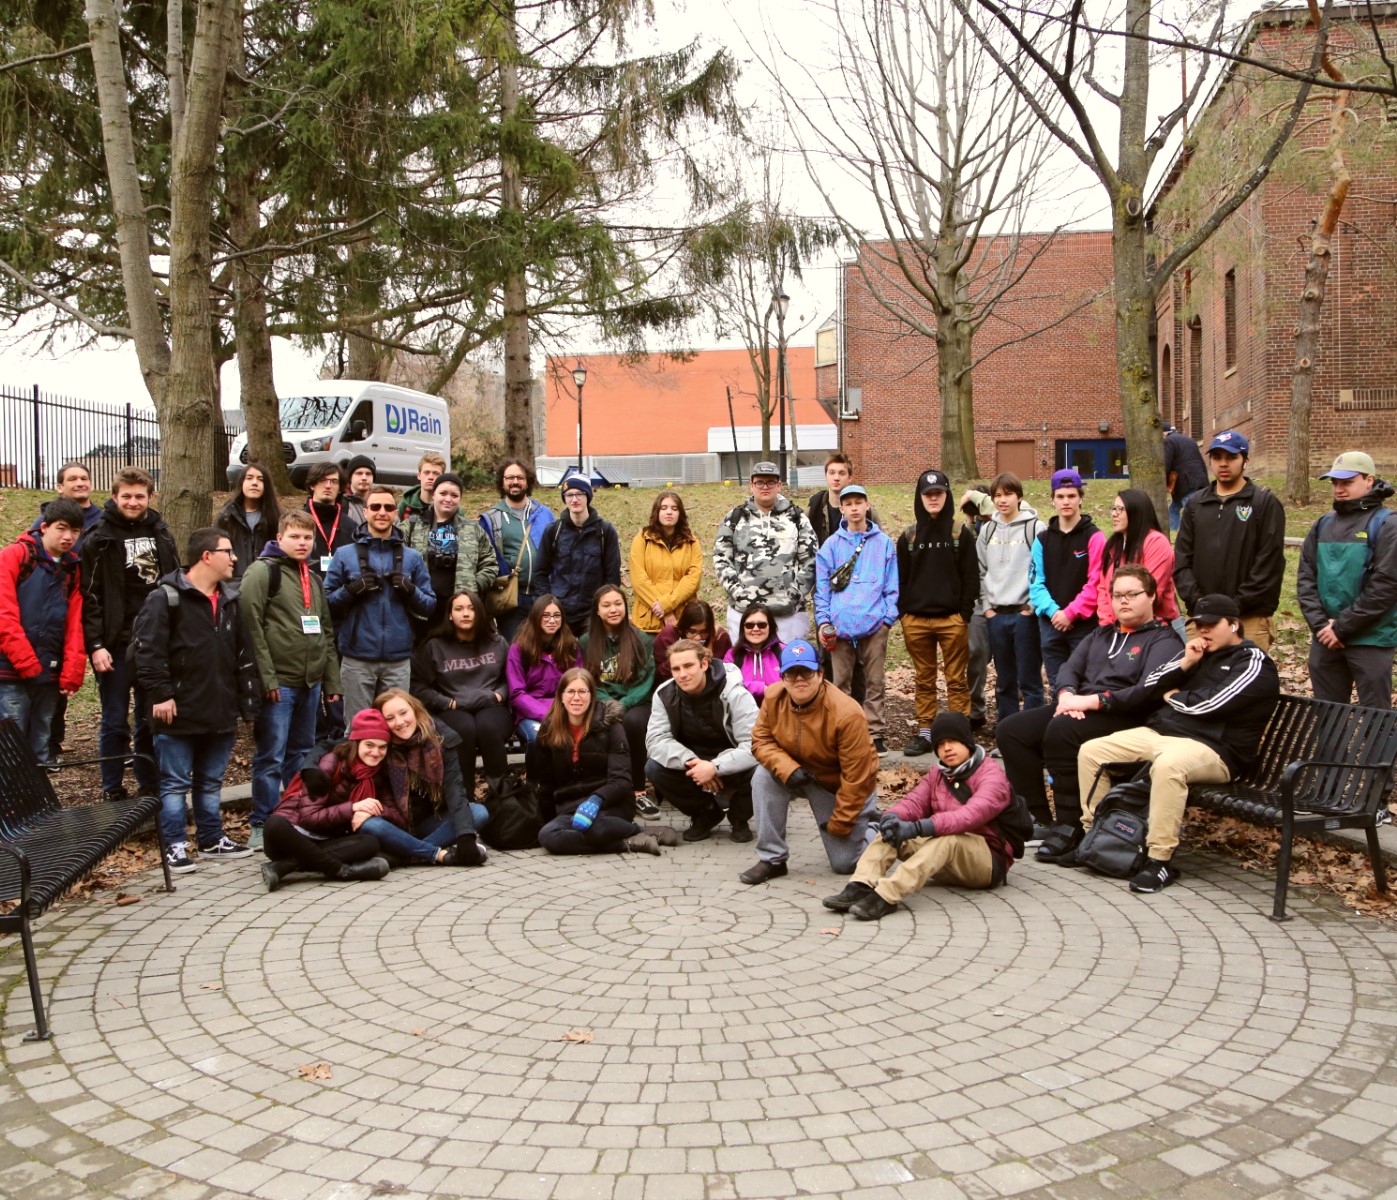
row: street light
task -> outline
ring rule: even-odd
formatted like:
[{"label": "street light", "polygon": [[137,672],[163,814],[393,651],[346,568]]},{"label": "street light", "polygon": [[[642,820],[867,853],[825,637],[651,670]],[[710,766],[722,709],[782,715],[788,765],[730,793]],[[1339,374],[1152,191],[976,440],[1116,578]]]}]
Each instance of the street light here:
[{"label": "street light", "polygon": [[782,480],[787,481],[786,408],[787,395],[786,376],[786,344],[784,324],[790,301],[783,288],[773,300],[778,326],[778,413],[780,425],[779,452],[779,466]]},{"label": "street light", "polygon": [[579,358],[572,373],[577,392],[577,445],[578,471],[586,475],[583,460],[583,391],[587,376],[587,371],[582,365]]}]

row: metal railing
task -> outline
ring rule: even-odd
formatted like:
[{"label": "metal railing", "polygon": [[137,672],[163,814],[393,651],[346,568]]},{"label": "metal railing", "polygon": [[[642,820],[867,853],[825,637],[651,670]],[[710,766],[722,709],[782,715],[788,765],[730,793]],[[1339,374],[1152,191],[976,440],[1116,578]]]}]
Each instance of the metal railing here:
[{"label": "metal railing", "polygon": [[[58,471],[66,462],[81,462],[89,469],[95,493],[109,491],[118,471],[133,465],[150,473],[159,487],[161,468],[161,434],[155,411],[128,404],[103,404],[41,392],[37,385],[26,388],[0,384],[0,488],[55,489]],[[221,423],[213,431],[213,466],[209,483],[211,490],[225,490],[229,446],[236,432]]]}]

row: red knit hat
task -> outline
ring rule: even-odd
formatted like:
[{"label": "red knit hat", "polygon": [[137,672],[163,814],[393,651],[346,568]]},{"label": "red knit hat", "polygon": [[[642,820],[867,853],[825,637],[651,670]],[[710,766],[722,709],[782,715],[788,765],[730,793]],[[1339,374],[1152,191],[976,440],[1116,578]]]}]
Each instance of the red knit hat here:
[{"label": "red knit hat", "polygon": [[349,727],[348,740],[355,741],[369,739],[385,741],[391,741],[391,732],[385,719],[377,709],[371,707],[359,711],[353,718]]}]

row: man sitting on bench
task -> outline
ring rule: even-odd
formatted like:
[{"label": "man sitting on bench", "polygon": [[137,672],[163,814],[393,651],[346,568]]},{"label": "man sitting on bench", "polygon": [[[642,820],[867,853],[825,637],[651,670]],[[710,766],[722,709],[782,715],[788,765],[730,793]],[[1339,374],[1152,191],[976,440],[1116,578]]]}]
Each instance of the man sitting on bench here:
[{"label": "man sitting on bench", "polygon": [[1178,656],[1148,676],[1146,682],[1162,694],[1163,705],[1144,726],[1094,739],[1083,744],[1078,761],[1079,788],[1084,801],[1082,827],[1069,851],[1055,860],[1061,866],[1077,866],[1075,847],[1092,824],[1096,809],[1112,783],[1099,769],[1106,763],[1148,762],[1152,764],[1146,863],[1129,882],[1131,892],[1156,893],[1173,883],[1179,872],[1169,863],[1177,847],[1190,783],[1226,782],[1243,773],[1255,760],[1262,735],[1279,698],[1279,676],[1274,662],[1258,646],[1240,636],[1241,614],[1235,599],[1215,593],[1200,598],[1193,615],[1198,631]]}]

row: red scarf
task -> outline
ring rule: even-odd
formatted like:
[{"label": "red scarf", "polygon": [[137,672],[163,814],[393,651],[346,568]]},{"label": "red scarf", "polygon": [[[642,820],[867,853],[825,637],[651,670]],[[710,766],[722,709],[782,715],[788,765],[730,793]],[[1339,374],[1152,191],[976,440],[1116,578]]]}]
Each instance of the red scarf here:
[{"label": "red scarf", "polygon": [[378,781],[380,766],[371,766],[358,758],[357,743],[350,771],[352,781],[348,800],[352,804],[364,799],[377,799],[379,790]]}]

